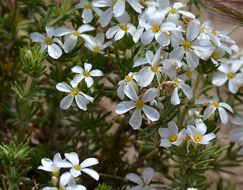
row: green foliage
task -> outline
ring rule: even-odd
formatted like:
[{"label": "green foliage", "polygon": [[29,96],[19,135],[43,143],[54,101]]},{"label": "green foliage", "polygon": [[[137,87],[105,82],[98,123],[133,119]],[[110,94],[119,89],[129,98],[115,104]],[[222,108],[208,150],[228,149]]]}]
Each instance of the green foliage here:
[{"label": "green foliage", "polygon": [[31,180],[27,177],[29,170],[30,172],[31,167],[28,163],[28,162],[30,158],[30,151],[27,143],[23,144],[24,143],[17,144],[13,141],[8,144],[4,144],[0,145],[0,175],[3,189],[20,189],[25,187],[26,188],[30,182]]},{"label": "green foliage", "polygon": [[44,51],[43,53],[39,52],[41,47],[37,44],[31,48],[29,47],[31,46],[26,46],[20,49],[20,56],[19,69],[23,72],[28,74],[29,76],[37,78],[45,74],[46,68],[44,64],[44,60],[45,60],[47,56]]}]

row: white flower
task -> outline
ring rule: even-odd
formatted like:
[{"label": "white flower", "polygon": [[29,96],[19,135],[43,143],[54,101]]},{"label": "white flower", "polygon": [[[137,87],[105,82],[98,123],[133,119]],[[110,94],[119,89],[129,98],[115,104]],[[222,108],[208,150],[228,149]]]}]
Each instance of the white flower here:
[{"label": "white flower", "polygon": [[193,92],[191,88],[191,87],[184,83],[184,81],[180,79],[176,78],[175,77],[172,81],[168,81],[166,82],[170,84],[175,87],[174,88],[174,89],[171,96],[171,104],[176,105],[180,104],[180,100],[178,92],[179,89],[181,89],[188,99],[191,99],[193,96]]},{"label": "white flower", "polygon": [[84,63],[84,69],[81,67],[79,66],[75,66],[71,68],[72,72],[77,73],[79,74],[75,76],[72,81],[74,82],[72,83],[77,83],[77,84],[84,79],[86,83],[88,88],[89,88],[93,85],[93,81],[92,77],[96,77],[103,76],[103,72],[97,69],[96,70],[92,70],[91,72],[92,64],[86,63]]},{"label": "white flower", "polygon": [[233,113],[231,106],[226,103],[220,102],[220,103],[216,100],[218,99],[213,100],[207,99],[203,99],[201,100],[197,100],[196,99],[195,104],[206,104],[207,106],[207,107],[204,112],[204,120],[208,119],[209,117],[213,115],[216,110],[218,109],[220,118],[222,122],[222,123],[226,124],[228,120],[228,116],[226,111],[224,110],[226,109]]},{"label": "white flower", "polygon": [[189,113],[190,118],[191,118],[188,122],[189,125],[195,125],[197,127],[202,127],[207,128],[207,127],[202,119],[202,117],[204,116],[200,115],[200,112],[196,110],[189,110],[188,115]]},{"label": "white flower", "polygon": [[136,90],[137,92],[138,90],[138,88],[136,83],[134,82],[138,80],[137,73],[134,73],[130,72],[129,74],[125,76],[125,79],[124,79],[120,81],[119,81],[118,85],[117,94],[120,99],[124,99],[125,95],[124,88],[129,84],[133,85],[133,86]]},{"label": "white flower", "polygon": [[161,96],[160,98],[160,93],[158,90],[158,93],[156,97],[152,100],[150,101],[150,105],[153,106],[154,106],[160,109],[164,109],[164,106],[162,102],[163,98]]},{"label": "white flower", "polygon": [[100,16],[103,12],[100,8],[99,10],[100,7],[105,7],[109,5],[109,2],[106,0],[80,0],[80,2],[79,3],[75,5],[75,9],[79,9],[79,8],[83,9],[82,16],[84,24],[85,23],[90,23],[93,19],[93,15],[92,10],[98,15]]},{"label": "white flower", "polygon": [[184,139],[184,138],[186,134],[186,130],[184,129],[182,129],[178,134],[178,128],[175,122],[174,121],[170,121],[168,124],[168,128],[159,128],[159,135],[160,135],[162,139],[161,138],[160,146],[166,147],[170,147],[172,144],[177,145],[177,146],[181,144]]},{"label": "white flower", "polygon": [[115,18],[118,20],[119,24],[117,26],[113,26],[107,30],[106,34],[106,38],[109,39],[113,38],[113,36],[115,36],[114,39],[115,41],[119,40],[124,37],[125,34],[129,34],[133,36],[133,35],[136,30],[135,26],[133,24],[129,23],[130,19],[130,16],[125,12],[122,16]]},{"label": "white flower", "polygon": [[174,44],[175,48],[170,54],[170,58],[174,58],[180,60],[184,57],[184,54],[186,54],[185,58],[190,68],[190,69],[194,69],[198,66],[199,62],[199,57],[204,60],[207,60],[211,54],[211,47],[212,45],[209,40],[203,39],[197,39],[197,38],[199,31],[199,22],[196,20],[192,20],[194,21],[191,21],[187,29],[186,34],[186,39],[185,41],[180,31],[174,31],[174,35],[176,35],[176,37],[172,44],[173,46]]},{"label": "white flower", "polygon": [[199,190],[196,188],[187,188],[187,190]]},{"label": "white flower", "polygon": [[53,175],[55,176],[59,176],[59,170],[62,168],[66,168],[68,166],[68,162],[64,160],[62,160],[60,153],[56,153],[54,156],[53,161],[51,159],[47,158],[42,158],[41,161],[42,165],[37,168],[45,171],[52,172]]},{"label": "white flower", "polygon": [[192,87],[196,81],[197,77],[198,74],[196,70],[192,70],[185,64],[183,64],[184,69],[185,69],[183,74],[182,74],[178,77],[184,81],[190,80],[192,83]]},{"label": "white flower", "polygon": [[222,61],[225,60],[221,58],[225,55],[225,50],[219,47],[220,48],[215,48],[210,57],[211,61],[217,66],[220,64],[218,63]]},{"label": "white flower", "polygon": [[65,40],[63,46],[64,51],[67,53],[73,50],[75,47],[76,46],[78,37],[82,37],[82,33],[89,31],[95,30],[93,29],[95,28],[89,25],[83,25],[79,27],[78,30],[73,30],[73,31],[67,28],[63,27],[56,28],[55,32],[55,36],[60,37],[65,35]]},{"label": "white flower", "polygon": [[57,90],[62,91],[60,92],[65,92],[70,93],[62,99],[60,103],[60,107],[65,110],[69,108],[70,107],[72,103],[74,98],[79,108],[83,110],[87,110],[87,105],[89,102],[93,102],[94,98],[87,95],[82,92],[77,88],[77,84],[73,82],[71,82],[71,87],[67,84],[64,82],[60,83],[59,82],[56,86]]},{"label": "white flower", "polygon": [[55,187],[46,187],[41,190],[86,190],[86,187],[82,185],[77,185],[74,178],[72,176],[69,172],[66,172],[62,174],[60,178],[59,188]]},{"label": "white flower", "polygon": [[48,52],[49,56],[55,59],[57,59],[62,55],[62,51],[60,47],[55,43],[58,43],[62,48],[62,43],[59,39],[55,38],[52,39],[52,38],[54,34],[54,28],[52,27],[46,26],[46,31],[47,37],[46,37],[41,34],[37,32],[32,33],[31,32],[30,37],[33,42],[40,42],[41,44],[41,50],[39,51],[43,52],[46,49],[48,49]]},{"label": "white flower", "polygon": [[95,158],[88,158],[83,161],[84,162],[79,163],[79,157],[77,153],[73,152],[69,153],[65,153],[65,158],[71,162],[70,164],[71,170],[70,168],[70,173],[71,173],[73,177],[77,177],[81,175],[81,172],[83,172],[87,174],[93,178],[97,181],[99,180],[99,174],[94,170],[86,167],[89,167],[95,165],[99,163],[97,159]]},{"label": "white flower", "polygon": [[216,137],[214,133],[209,133],[205,135],[205,134],[207,130],[207,128],[201,127],[199,126],[197,127],[190,125],[188,127],[187,125],[187,130],[188,134],[193,142],[195,143],[204,144],[208,144],[209,142],[210,141]]},{"label": "white flower", "polygon": [[136,108],[131,117],[129,121],[129,123],[133,128],[134,129],[139,129],[142,123],[142,117],[141,113],[142,109],[143,111],[148,118],[149,119],[152,121],[156,121],[158,120],[160,115],[158,111],[155,109],[145,104],[145,103],[149,102],[157,96],[158,90],[154,88],[151,88],[147,90],[141,98],[139,98],[135,89],[132,85],[128,85],[124,88],[126,96],[130,98],[133,101],[124,101],[118,104],[116,110],[117,114],[121,114],[125,113],[134,108]]},{"label": "white flower", "polygon": [[182,66],[182,62],[180,60],[174,59],[166,59],[162,61],[163,66],[164,70],[164,73],[170,77],[171,78],[175,78],[177,74],[177,70]]},{"label": "white flower", "polygon": [[219,67],[218,70],[222,73],[219,73],[215,74],[212,80],[212,83],[216,86],[221,86],[226,83],[227,79],[228,81],[228,88],[230,92],[234,94],[238,91],[240,82],[242,85],[243,83],[243,73],[240,73],[236,74],[236,72],[240,69],[241,65],[236,62],[235,64],[233,63],[230,65],[226,63],[222,63]]},{"label": "white flower", "polygon": [[156,75],[158,83],[160,83],[161,77],[162,67],[158,65],[160,65],[161,52],[161,48],[159,48],[156,52],[155,56],[151,50],[150,52],[150,50],[146,52],[146,58],[136,60],[133,66],[134,67],[135,67],[148,63],[150,64],[150,66],[146,66],[144,67],[140,70],[138,75],[139,79],[139,84],[143,87],[145,87],[149,85],[153,80],[155,75]]},{"label": "white flower", "polygon": [[174,23],[170,22],[164,22],[163,24],[162,20],[164,19],[164,15],[155,15],[151,13],[151,15],[148,15],[148,20],[147,22],[139,23],[144,27],[146,31],[141,35],[141,41],[143,45],[147,45],[152,42],[153,38],[155,38],[158,43],[159,41],[159,37],[163,32],[170,34],[168,33],[175,30],[179,30],[178,29]]},{"label": "white flower", "polygon": [[232,113],[233,113],[231,106],[226,103],[222,102],[219,103],[217,100],[213,100],[207,99],[205,100],[198,100],[194,103],[199,104],[208,104],[208,105],[204,112],[204,120],[208,119],[209,117],[213,115],[216,110],[218,109],[220,118],[223,124],[226,124],[228,120],[228,116],[226,111],[224,110],[226,109]]},{"label": "white flower", "polygon": [[104,33],[99,33],[94,37],[86,35],[82,35],[82,36],[85,40],[86,43],[85,44],[86,47],[93,52],[97,52],[102,54],[106,53],[103,50],[107,47],[112,44],[110,41],[109,41],[105,43],[104,42]]},{"label": "white flower", "polygon": [[189,18],[194,19],[195,17],[192,13],[182,10],[180,10],[180,9],[185,7],[186,5],[180,2],[175,2],[171,8],[170,8],[168,12],[167,21],[169,21],[175,23],[177,25],[179,25],[179,20],[180,14],[181,14]]},{"label": "white flower", "polygon": [[130,173],[126,175],[126,179],[137,184],[139,184],[131,188],[131,190],[157,190],[151,186],[153,185],[150,185],[150,183],[152,180],[154,174],[154,170],[152,168],[148,167],[146,168],[145,168],[143,172],[143,175],[142,180],[137,174],[131,173]]}]

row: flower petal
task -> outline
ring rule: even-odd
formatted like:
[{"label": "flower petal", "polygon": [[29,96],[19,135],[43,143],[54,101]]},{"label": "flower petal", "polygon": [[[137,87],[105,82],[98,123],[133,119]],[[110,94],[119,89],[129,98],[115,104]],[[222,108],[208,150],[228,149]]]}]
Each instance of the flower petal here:
[{"label": "flower petal", "polygon": [[118,114],[122,114],[127,112],[135,107],[136,107],[135,103],[130,101],[124,101],[122,102],[117,105],[116,112]]},{"label": "flower petal", "polygon": [[95,158],[88,158],[86,159],[80,164],[82,169],[83,168],[84,168],[98,164],[100,162]]},{"label": "flower petal", "polygon": [[79,158],[78,154],[74,152],[69,152],[71,153],[66,153],[64,154],[66,159],[70,161],[74,166],[79,164]]},{"label": "flower petal", "polygon": [[228,121],[228,115],[224,108],[223,107],[219,107],[218,109],[220,117],[221,120],[223,124],[226,124]]},{"label": "flower petal", "polygon": [[41,34],[37,32],[34,32],[30,34],[30,39],[31,37],[32,42],[44,42],[46,38]]},{"label": "flower petal", "polygon": [[97,181],[99,180],[99,175],[95,170],[87,168],[83,168],[85,169],[82,169],[82,171],[90,176]]},{"label": "flower petal", "polygon": [[135,110],[132,115],[129,121],[129,123],[133,128],[134,130],[139,129],[142,123],[142,120],[141,109],[135,109]]},{"label": "flower petal", "polygon": [[87,107],[88,101],[84,96],[78,95],[76,97],[75,95],[75,100],[79,108],[85,111],[87,110]]},{"label": "flower petal", "polygon": [[146,105],[144,105],[142,109],[145,114],[149,120],[150,119],[152,121],[157,121],[159,119],[160,115],[158,111],[154,108]]},{"label": "flower petal", "polygon": [[127,97],[128,97],[132,100],[135,101],[139,100],[138,99],[137,93],[133,85],[128,84],[128,85],[125,86],[124,91]]},{"label": "flower petal", "polygon": [[125,178],[132,182],[133,182],[137,184],[142,185],[143,183],[142,179],[137,175],[133,173],[130,173],[126,175]]},{"label": "flower petal", "polygon": [[61,91],[62,92],[71,92],[73,90],[67,83],[63,82],[62,83],[58,83],[56,86],[57,90]]},{"label": "flower petal", "polygon": [[67,53],[68,53],[72,51],[75,47],[77,43],[77,37],[73,35],[69,35],[65,40],[64,43],[63,48],[66,54]]},{"label": "flower petal", "polygon": [[144,169],[143,174],[143,180],[145,184],[150,184],[150,183],[152,179],[154,174],[154,170],[152,168],[148,167]]},{"label": "flower petal", "polygon": [[68,109],[71,105],[73,101],[73,99],[74,97],[70,94],[66,96],[61,100],[60,104],[60,108],[64,110]]},{"label": "flower petal", "polygon": [[62,55],[62,51],[60,47],[56,44],[51,44],[53,45],[48,45],[48,52],[49,56],[55,59],[57,59]]}]

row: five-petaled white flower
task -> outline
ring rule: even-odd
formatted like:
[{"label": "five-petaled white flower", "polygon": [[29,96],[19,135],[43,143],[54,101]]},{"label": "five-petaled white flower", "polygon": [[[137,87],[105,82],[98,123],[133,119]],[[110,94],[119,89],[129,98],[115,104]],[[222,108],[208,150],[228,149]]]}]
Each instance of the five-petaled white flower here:
[{"label": "five-petaled white flower", "polygon": [[65,27],[62,27],[56,28],[55,32],[55,36],[60,37],[65,35],[65,40],[63,46],[64,51],[67,53],[68,53],[74,49],[77,43],[77,41],[78,37],[82,37],[82,33],[94,30],[94,27],[93,27],[89,25],[83,25],[79,27],[78,30],[71,30]]},{"label": "five-petaled white flower", "polygon": [[154,174],[154,170],[152,168],[148,167],[144,169],[143,174],[142,180],[137,174],[131,173],[130,173],[126,175],[126,179],[137,184],[137,185],[131,188],[131,190],[157,190],[150,184],[151,182]]},{"label": "five-petaled white flower", "polygon": [[61,168],[66,168],[68,166],[68,162],[62,159],[60,153],[56,153],[54,156],[53,161],[51,159],[47,158],[42,158],[41,161],[42,165],[37,168],[45,171],[52,172],[52,175],[57,177],[59,176],[59,172]]},{"label": "five-petaled white flower", "polygon": [[80,2],[79,3],[75,5],[75,9],[79,9],[79,8],[83,9],[82,16],[84,24],[85,23],[90,23],[93,19],[93,15],[92,10],[99,16],[104,12],[100,9],[99,8],[108,6],[109,5],[109,1],[105,0],[80,0]]},{"label": "five-petaled white flower", "polygon": [[119,81],[118,85],[117,94],[120,99],[124,99],[125,95],[124,89],[128,84],[133,85],[136,90],[137,91],[138,91],[138,87],[135,81],[138,81],[138,77],[137,73],[134,73],[130,72],[129,74],[125,76],[125,79],[124,79],[120,81]]},{"label": "five-petaled white flower", "polygon": [[125,34],[129,34],[133,36],[136,30],[136,28],[133,24],[129,23],[130,19],[130,17],[126,12],[121,16],[116,18],[119,23],[118,25],[114,26],[113,26],[107,30],[106,34],[106,38],[109,39],[113,38],[113,36],[115,36],[114,39],[115,41],[119,40],[124,37]]},{"label": "five-petaled white flower", "polygon": [[82,67],[78,66],[75,66],[71,68],[72,72],[77,73],[79,74],[77,75],[73,78],[72,82],[77,84],[84,79],[86,83],[88,88],[90,88],[93,84],[93,78],[91,77],[96,77],[103,76],[103,72],[97,69],[96,70],[92,70],[91,72],[92,64],[86,63],[84,63],[84,70]]},{"label": "five-petaled white flower", "polygon": [[104,38],[104,33],[99,33],[94,37],[87,35],[85,35],[85,34],[81,36],[84,38],[85,42],[85,46],[90,50],[93,52],[97,52],[102,54],[106,53],[103,50],[107,47],[113,43],[109,41],[105,43],[104,42],[105,36]]},{"label": "five-petaled white flower", "polygon": [[72,175],[68,172],[66,172],[62,174],[60,178],[59,187],[45,187],[41,190],[86,190],[86,187],[82,185],[77,185],[75,180]]},{"label": "five-petaled white flower", "polygon": [[207,130],[207,128],[199,126],[197,127],[190,125],[188,125],[187,128],[187,132],[191,139],[194,143],[205,144],[209,144],[209,140],[210,141],[216,137],[214,133],[209,133],[205,135],[205,134]]},{"label": "five-petaled white flower", "polygon": [[168,128],[159,128],[159,135],[160,135],[162,139],[161,138],[160,146],[166,147],[170,147],[173,144],[178,146],[179,145],[182,143],[186,134],[186,130],[184,129],[182,129],[178,134],[178,128],[175,122],[174,121],[170,121],[168,124]]},{"label": "five-petaled white flower", "polygon": [[204,112],[204,120],[208,119],[209,117],[213,115],[216,110],[218,109],[220,118],[223,124],[226,124],[228,121],[228,116],[226,111],[224,110],[226,109],[232,113],[233,113],[231,106],[226,103],[222,102],[219,103],[218,100],[203,99],[201,100],[196,100],[195,103],[198,104],[206,104],[207,106],[207,107]]},{"label": "five-petaled white flower", "polygon": [[149,102],[157,96],[158,90],[154,88],[151,88],[147,90],[141,98],[140,97],[139,98],[135,89],[132,85],[127,85],[124,90],[127,97],[128,97],[133,101],[124,101],[118,104],[116,110],[117,114],[121,114],[125,113],[134,108],[136,108],[131,117],[129,121],[129,123],[135,130],[140,128],[140,127],[142,123],[142,117],[141,112],[143,109],[143,111],[148,118],[149,119],[152,121],[156,121],[158,120],[160,115],[158,111],[154,108],[145,104],[145,103]]},{"label": "five-petaled white flower", "polygon": [[77,177],[81,175],[81,172],[83,172],[87,174],[93,178],[98,181],[99,179],[99,174],[94,170],[86,167],[89,167],[95,165],[99,163],[97,159],[95,158],[88,158],[84,160],[84,161],[80,163],[78,154],[74,152],[70,152],[72,153],[65,153],[65,158],[72,163],[70,163],[71,170],[70,168],[70,173],[71,173],[73,177]]},{"label": "five-petaled white flower", "polygon": [[33,42],[40,42],[41,44],[41,50],[39,51],[43,52],[46,48],[48,51],[49,56],[55,59],[58,59],[62,54],[62,49],[55,43],[57,43],[62,47],[63,45],[61,41],[57,38],[53,38],[55,29],[52,27],[46,26],[46,31],[47,37],[37,32],[34,32],[30,34],[30,37]]},{"label": "five-petaled white flower", "polygon": [[202,127],[207,128],[207,127],[202,119],[203,118],[203,114],[202,116],[199,111],[195,110],[189,110],[188,115],[189,115],[191,119],[187,121],[189,122],[186,122],[190,125],[195,125],[197,127]]},{"label": "five-petaled white flower", "polygon": [[159,48],[156,52],[155,56],[151,50],[150,52],[150,50],[146,52],[146,58],[136,60],[133,66],[134,67],[135,67],[148,63],[150,64],[150,66],[146,66],[141,69],[138,74],[139,82],[139,84],[143,87],[145,87],[149,85],[153,80],[155,75],[156,75],[158,83],[160,83],[161,77],[162,67],[160,66],[161,52],[161,48]]},{"label": "five-petaled white flower", "polygon": [[194,21],[191,21],[187,29],[186,34],[186,39],[185,41],[180,31],[174,31],[174,34],[176,37],[172,44],[172,46],[173,44],[175,49],[170,53],[170,57],[173,58],[180,60],[184,57],[184,54],[186,54],[185,58],[190,68],[190,69],[194,69],[198,66],[199,62],[199,57],[204,60],[207,60],[211,54],[211,47],[212,45],[210,41],[206,39],[197,39],[197,38],[199,31],[199,22],[196,20],[192,20]]},{"label": "five-petaled white flower", "polygon": [[64,82],[60,83],[59,82],[56,86],[57,90],[62,91],[60,92],[65,92],[70,93],[62,99],[60,103],[60,107],[65,110],[69,108],[70,107],[72,103],[74,98],[79,108],[85,111],[86,109],[87,111],[87,105],[89,102],[93,102],[94,98],[87,95],[80,91],[78,87],[77,86],[78,84],[71,81],[71,86],[70,86]]},{"label": "five-petaled white flower", "polygon": [[224,63],[221,64],[218,69],[221,73],[219,73],[215,74],[212,80],[212,83],[216,86],[222,86],[228,79],[228,88],[231,93],[235,94],[238,90],[240,85],[238,84],[243,83],[243,73],[236,73],[240,68],[241,66],[242,65],[236,62],[234,65],[234,63],[230,64]]}]

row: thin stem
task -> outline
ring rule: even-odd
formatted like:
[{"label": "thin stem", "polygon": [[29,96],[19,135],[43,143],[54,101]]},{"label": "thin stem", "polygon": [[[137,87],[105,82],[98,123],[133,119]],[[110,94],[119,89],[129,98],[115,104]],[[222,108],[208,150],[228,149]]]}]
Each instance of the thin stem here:
[{"label": "thin stem", "polygon": [[238,29],[241,23],[239,23],[236,25],[229,31],[228,36],[230,36],[234,31]]},{"label": "thin stem", "polygon": [[27,96],[29,93],[30,88],[32,83],[33,77],[29,76],[28,76],[25,88],[24,92],[24,96]]},{"label": "thin stem", "polygon": [[6,186],[5,180],[1,177],[1,180],[3,187],[4,190],[8,190]]}]

